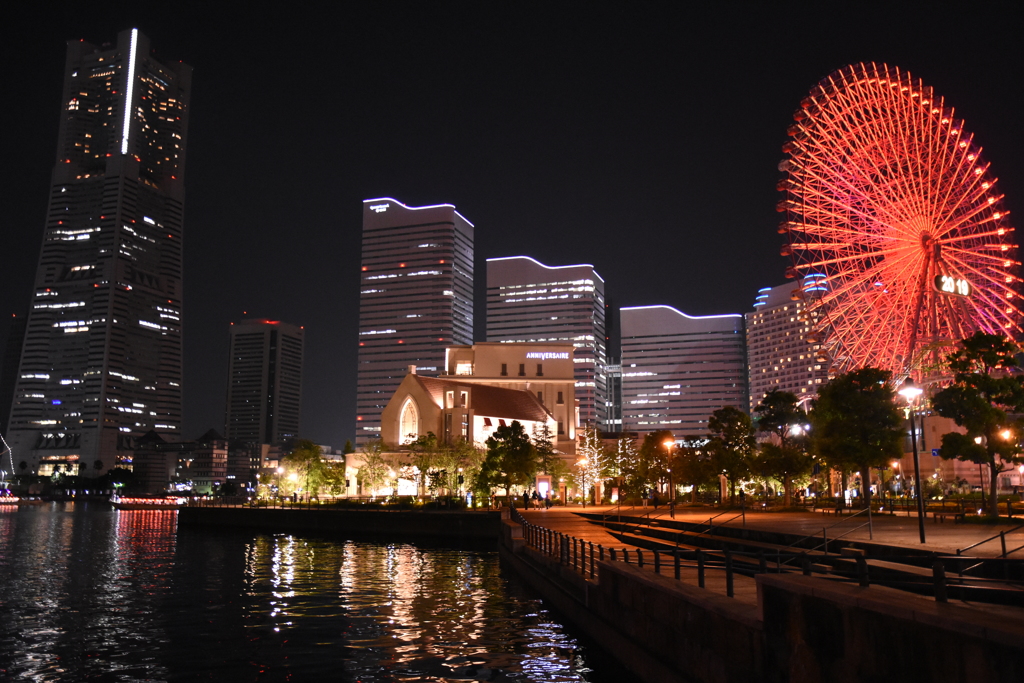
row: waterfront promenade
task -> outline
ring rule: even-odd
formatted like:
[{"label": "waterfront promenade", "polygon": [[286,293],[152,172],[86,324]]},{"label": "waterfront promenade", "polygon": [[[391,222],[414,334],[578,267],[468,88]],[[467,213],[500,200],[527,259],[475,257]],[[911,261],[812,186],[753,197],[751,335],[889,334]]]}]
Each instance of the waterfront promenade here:
[{"label": "waterfront promenade", "polygon": [[[842,537],[848,541],[870,542],[917,551],[923,550],[943,554],[955,555],[958,549],[966,548],[1004,532],[1008,548],[1015,548],[1024,545],[1024,529],[1012,530],[1024,523],[1024,518],[993,525],[956,523],[951,519],[939,523],[929,515],[925,520],[926,544],[919,543],[919,528],[916,514],[900,513],[895,515],[879,514],[872,515],[873,539],[869,539],[869,530],[865,526]],[[521,510],[528,522],[609,547],[624,547],[606,530],[580,513],[604,515],[610,523],[619,518],[645,516],[654,522],[671,521],[668,507],[662,504],[658,509],[627,506],[588,506],[554,507],[548,510],[538,509]],[[713,523],[731,528],[744,528],[760,531],[773,531],[800,536],[821,535],[824,527],[833,527],[831,538],[867,521],[864,515],[854,518],[818,512],[747,512],[743,519],[732,519],[739,510],[721,515]],[[722,512],[712,507],[695,509],[678,507],[673,521],[701,524]],[[999,557],[1002,551],[1000,540],[996,538],[964,553],[981,558]],[[1024,549],[1009,556],[1024,561]]]}]

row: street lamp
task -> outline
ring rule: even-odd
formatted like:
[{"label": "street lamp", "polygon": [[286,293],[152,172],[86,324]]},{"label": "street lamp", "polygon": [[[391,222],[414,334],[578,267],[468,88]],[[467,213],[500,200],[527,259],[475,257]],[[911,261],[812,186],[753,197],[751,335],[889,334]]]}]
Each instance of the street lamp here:
[{"label": "street lamp", "polygon": [[[669,439],[664,441],[663,444],[666,448],[667,454],[666,461],[670,463],[672,450],[675,444],[674,440]],[[670,467],[667,468],[669,483],[669,500],[670,502],[674,501],[674,489]]]},{"label": "street lamp", "polygon": [[920,471],[919,457],[914,416],[914,402],[923,393],[922,389],[914,384],[909,376],[897,392],[907,400],[910,420],[912,447],[915,472],[915,490],[917,498],[920,543],[925,544],[924,508],[923,493]]}]

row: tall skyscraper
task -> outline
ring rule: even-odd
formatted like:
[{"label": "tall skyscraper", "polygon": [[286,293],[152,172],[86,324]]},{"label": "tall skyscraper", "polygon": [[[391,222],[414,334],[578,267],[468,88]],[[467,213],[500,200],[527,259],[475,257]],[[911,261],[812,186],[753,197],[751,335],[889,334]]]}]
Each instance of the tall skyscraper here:
[{"label": "tall skyscraper", "polygon": [[250,444],[277,444],[299,435],[300,419],[302,367],[304,346],[304,329],[290,324],[263,319],[254,319],[232,324],[230,330],[230,352],[226,415],[226,438],[231,441],[240,441]]},{"label": "tall skyscraper", "polygon": [[444,372],[446,346],[473,344],[473,288],[474,226],[448,204],[412,208],[390,198],[364,200],[359,330],[356,435],[358,445],[380,436],[380,415],[412,364],[420,375],[435,376]]},{"label": "tall skyscraper", "polygon": [[811,335],[817,313],[808,311],[799,290],[801,286],[807,291],[825,287],[823,279],[812,275],[803,282],[795,281],[773,288],[766,287],[759,290],[754,303],[754,311],[746,314],[746,326],[749,390],[749,404],[751,412],[772,389],[794,393],[803,403],[813,398],[821,384],[827,381],[829,367],[827,358],[822,354],[820,341]]},{"label": "tall skyscraper", "polygon": [[180,440],[182,400],[182,252],[185,157],[191,76],[191,66],[156,60],[146,37],[134,29],[121,32],[114,47],[98,47],[82,41],[68,42],[55,168],[53,169],[44,235],[10,420],[10,442],[25,471],[100,474],[130,456],[133,441],[152,429],[170,440]]},{"label": "tall skyscraper", "polygon": [[581,425],[591,424],[604,428],[607,414],[606,337],[604,281],[590,264],[551,267],[525,256],[487,259],[487,341],[492,342],[569,342],[575,346],[576,397],[579,401]]},{"label": "tall skyscraper", "polygon": [[728,404],[745,411],[748,405],[743,317],[739,315],[689,316],[669,306],[644,306],[620,309],[623,430],[643,433],[663,429],[672,431],[676,437],[701,436],[707,433],[707,421],[712,412]]}]

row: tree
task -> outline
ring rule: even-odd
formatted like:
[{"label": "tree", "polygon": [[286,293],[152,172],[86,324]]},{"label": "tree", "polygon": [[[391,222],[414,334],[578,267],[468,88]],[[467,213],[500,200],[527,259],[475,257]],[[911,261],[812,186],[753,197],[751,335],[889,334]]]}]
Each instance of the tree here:
[{"label": "tree", "polygon": [[368,490],[372,496],[387,483],[391,466],[390,462],[383,455],[386,449],[384,442],[379,439],[367,442],[362,448],[362,465],[359,469],[358,476],[364,487],[364,492]]},{"label": "tree", "polygon": [[812,461],[806,450],[805,426],[807,415],[799,408],[797,395],[772,389],[755,408],[757,431],[768,434],[770,441],[762,442],[755,460],[755,468],[768,476],[779,479],[783,485],[785,506],[791,506],[791,491],[794,478],[807,474],[812,469]]},{"label": "tree", "polygon": [[748,414],[732,406],[726,406],[713,412],[708,422],[711,437],[707,445],[717,472],[723,473],[728,481],[730,490],[730,502],[734,501],[737,483],[749,473],[749,468],[756,446],[753,424]]},{"label": "tree", "polygon": [[947,366],[953,373],[952,383],[932,397],[932,406],[940,416],[952,418],[957,425],[966,429],[966,434],[954,432],[943,435],[939,455],[945,459],[956,458],[988,467],[990,474],[989,514],[998,516],[997,482],[998,474],[1013,465],[1022,462],[1019,442],[1022,435],[1022,421],[1008,418],[1007,412],[1024,412],[1024,377],[1013,371],[1019,366],[1015,355],[1021,352],[1019,346],[1002,336],[979,332],[960,342],[960,348],[947,356]]},{"label": "tree", "polygon": [[712,460],[706,439],[691,439],[683,439],[682,444],[675,449],[671,462],[671,467],[677,483],[683,485],[688,485],[692,486],[691,502],[696,503],[699,490],[714,485],[718,480],[718,473]]},{"label": "tree", "polygon": [[585,502],[589,494],[589,488],[608,476],[609,468],[608,458],[598,428],[589,426],[580,431],[578,438],[577,456],[579,456],[575,466],[575,480],[578,488],[582,489]]},{"label": "tree", "polygon": [[486,441],[487,451],[481,467],[480,484],[489,489],[497,486],[505,489],[506,497],[510,495],[511,486],[526,486],[535,477],[538,466],[538,456],[535,448],[520,422],[514,421],[509,425],[499,426]]},{"label": "tree", "polygon": [[862,491],[866,505],[870,505],[870,469],[882,467],[891,459],[902,457],[903,417],[894,399],[895,393],[890,381],[891,372],[876,368],[868,367],[838,376],[821,387],[810,412],[812,446],[828,465],[842,470],[844,474],[853,467],[861,472]]},{"label": "tree", "polygon": [[292,479],[291,474],[295,475],[293,480],[300,484],[310,496],[317,494],[326,477],[326,467],[321,455],[320,447],[314,442],[307,440],[299,440],[294,446],[290,453],[282,458],[282,463],[287,473],[288,478]]}]

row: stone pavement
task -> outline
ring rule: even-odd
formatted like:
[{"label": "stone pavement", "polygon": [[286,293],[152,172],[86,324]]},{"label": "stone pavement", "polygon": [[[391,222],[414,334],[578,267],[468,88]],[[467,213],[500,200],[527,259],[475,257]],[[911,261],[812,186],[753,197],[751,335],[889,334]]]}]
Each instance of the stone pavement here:
[{"label": "stone pavement", "polygon": [[[926,543],[920,544],[917,515],[872,514],[872,535],[875,543],[917,550],[924,549],[940,553],[955,555],[957,550],[991,538],[1004,530],[1008,552],[1024,545],[1024,529],[1014,529],[1024,523],[1024,519],[1005,524],[985,525],[954,523],[952,519],[939,523],[929,516],[925,520]],[[646,515],[652,520],[669,520],[669,510],[664,504],[659,509],[624,506],[588,506],[574,506],[521,510],[529,522],[609,547],[624,546],[600,526],[582,517],[578,513],[595,513],[607,515],[610,522],[619,515],[633,517]],[[715,520],[716,525],[728,520],[724,526],[776,531],[798,535],[822,535],[822,528],[829,527],[828,536],[833,538],[867,521],[865,514],[851,520],[849,515],[838,517],[820,512],[747,512],[744,518],[734,519],[737,512],[724,514]],[[722,511],[710,508],[677,508],[675,518],[678,522],[704,523]],[[996,538],[965,552],[965,556],[998,557],[1002,551],[1000,540]],[[864,527],[843,536],[847,540],[869,541],[869,528]],[[1012,559],[1024,559],[1024,549],[1008,555]]]},{"label": "stone pavement", "polygon": [[[920,544],[917,516],[894,516],[885,514],[872,516],[873,541],[880,544],[950,554],[1005,531],[1008,551],[1024,545],[1024,529],[1013,530],[1018,524],[987,525],[955,524],[950,520],[938,524],[930,517],[926,519],[926,544]],[[582,516],[578,513],[603,514],[611,522],[619,518],[645,516],[654,521],[670,519],[667,507],[663,505],[656,511],[653,507],[581,506],[555,507],[548,510],[540,509],[519,510],[528,522],[605,547],[631,550],[631,563],[636,563],[636,547],[618,540],[602,526]],[[799,535],[821,534],[823,527],[829,527],[829,537],[833,538],[867,520],[863,515],[854,519],[819,512],[747,513],[745,517],[735,518],[738,512],[721,515],[714,524],[775,531]],[[736,574],[734,578],[734,599],[753,607],[757,602],[755,578]],[[695,523],[706,523],[721,511],[711,508],[678,508],[675,515],[675,520]],[[705,573],[705,588],[720,595],[726,594],[724,569],[708,567]],[[1001,554],[1001,545],[998,538],[963,554],[967,556],[996,557]],[[679,577],[683,583],[698,587],[697,569],[683,566]],[[864,527],[845,535],[844,539],[869,541],[869,529]],[[660,574],[674,580],[674,568],[670,558],[665,558]],[[644,552],[646,570],[654,572],[651,554],[649,550]],[[1024,560],[1024,549],[1010,556]],[[993,605],[980,607],[989,611],[1000,609]],[[1004,608],[1019,616],[1019,608]]]}]

